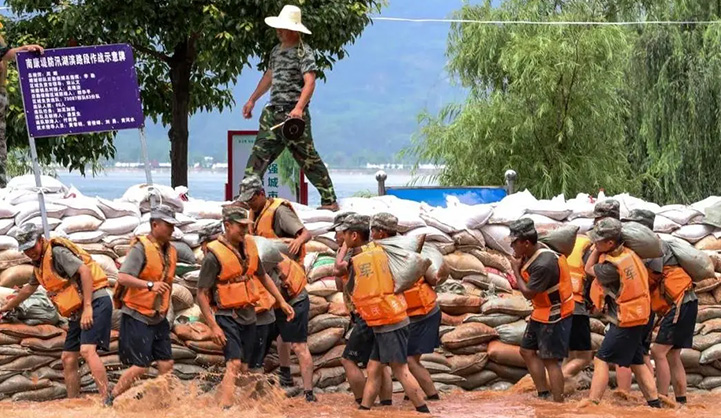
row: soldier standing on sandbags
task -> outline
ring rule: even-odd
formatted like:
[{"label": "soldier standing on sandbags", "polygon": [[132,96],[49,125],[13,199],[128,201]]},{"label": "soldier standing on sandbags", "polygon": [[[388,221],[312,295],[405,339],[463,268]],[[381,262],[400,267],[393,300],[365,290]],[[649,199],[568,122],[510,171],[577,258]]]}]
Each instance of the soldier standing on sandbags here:
[{"label": "soldier standing on sandbags", "polygon": [[[409,369],[425,393],[427,400],[440,400],[438,392],[427,369],[423,366],[420,360],[422,355],[433,353],[435,349],[440,346],[440,338],[439,331],[442,316],[436,293],[433,287],[437,282],[431,283],[426,281],[426,277],[422,277],[409,289],[403,293],[407,304],[407,313],[410,321],[407,358]],[[398,218],[390,213],[378,213],[371,218],[371,237],[374,241],[396,236],[398,232]]]},{"label": "soldier standing on sandbags", "polygon": [[[344,222],[346,218],[357,214],[353,212],[346,212],[336,216],[330,230],[335,231],[335,238],[339,248],[336,258],[335,270],[337,290],[343,293],[345,303],[351,318],[350,328],[345,338],[346,345],[341,360],[341,364],[344,368],[351,390],[358,405],[362,403],[366,377],[361,369],[367,367],[374,344],[375,336],[373,331],[358,313],[354,307],[351,298],[350,291],[347,286],[349,279],[348,264],[352,255],[345,243],[344,233],[345,229]],[[384,406],[392,406],[392,381],[389,367],[384,367],[380,393],[380,403]]]},{"label": "soldier standing on sandbags", "polygon": [[418,412],[426,413],[430,412],[421,395],[421,389],[415,377],[410,373],[407,362],[409,327],[410,322],[406,311],[407,307],[404,297],[394,293],[394,280],[388,265],[388,257],[382,247],[370,242],[370,217],[360,215],[353,215],[346,218],[343,224],[344,243],[352,252],[352,257],[347,267],[349,277],[347,286],[356,310],[374,332],[375,336],[367,370],[368,377],[364,390],[363,399],[359,409],[369,411],[378,394],[382,382],[385,365],[389,365],[395,377],[402,385],[406,394],[410,399]]},{"label": "soldier standing on sandbags", "polygon": [[644,363],[643,340],[646,335],[646,327],[651,313],[648,274],[642,260],[630,249],[623,245],[621,233],[622,225],[620,221],[612,218],[604,218],[598,222],[588,234],[595,247],[586,265],[586,273],[595,279],[592,285],[590,297],[596,309],[604,310],[611,323],[594,361],[594,372],[588,400],[583,406],[589,403],[599,404],[608,384],[609,376],[609,363],[622,367],[630,367],[649,406],[657,408],[661,407],[653,374]]},{"label": "soldier standing on sandbags", "polygon": [[[570,272],[565,256],[560,255],[538,243],[538,236],[534,223],[531,219],[520,219],[510,224],[510,237],[514,255],[512,262],[516,276],[522,279],[517,282],[522,295],[533,303],[533,312],[522,339],[520,352],[537,389],[539,398],[546,399],[552,395],[555,402],[563,402],[564,386],[564,378],[561,368],[561,363],[568,355],[570,335],[574,305]],[[546,381],[546,371],[549,377]]]},{"label": "soldier standing on sandbags", "polygon": [[[667,396],[669,384],[673,383],[674,393],[677,402],[683,404],[687,402],[686,395],[687,383],[686,374],[681,358],[681,349],[692,348],[696,319],[698,312],[698,300],[693,288],[693,280],[680,265],[667,243],[661,239],[664,257],[643,260],[648,270],[652,310],[661,317],[660,326],[654,343],[651,347],[651,354],[654,359],[658,390],[660,395]],[[648,210],[638,209],[633,211],[623,220],[637,222],[652,230],[656,214]]]},{"label": "soldier standing on sandbags", "polygon": [[266,273],[260,260],[255,242],[252,236],[247,234],[249,227],[252,223],[247,209],[237,206],[224,206],[223,211],[224,234],[208,244],[208,252],[203,260],[198,282],[197,302],[212,332],[212,340],[223,348],[226,364],[226,371],[222,382],[220,403],[223,408],[231,407],[235,386],[235,382],[241,371],[241,363],[248,363],[256,338],[256,321],[255,304],[259,299],[255,278],[277,300],[281,300],[280,307],[291,320],[294,314],[293,310],[282,298],[278,290]]},{"label": "soldier standing on sandbags", "polygon": [[[308,107],[315,88],[316,73],[318,69],[312,49],[302,42],[300,33],[312,34],[301,22],[301,10],[295,6],[285,5],[279,16],[265,18],[265,23],[276,29],[277,35],[281,43],[271,50],[269,68],[264,74],[257,87],[243,108],[243,116],[247,119],[251,118],[255,102],[271,89],[270,102],[264,109],[260,118],[260,129],[245,171],[246,176],[255,175],[262,177],[270,164],[279,157],[286,146],[309,180],[318,190],[321,196],[321,208],[337,211],[338,206],[331,178],[326,167],[314,146],[311,131],[311,119]],[[288,140],[279,129],[271,129],[284,121],[288,118],[302,119],[305,123],[304,131],[301,137],[295,140]]]},{"label": "soldier standing on sandbags", "polygon": [[105,405],[112,405],[115,398],[129,389],[135,381],[145,374],[153,362],[157,362],[157,368],[160,375],[172,372],[174,362],[172,356],[170,334],[170,325],[166,317],[171,301],[172,284],[174,279],[177,261],[177,252],[170,242],[175,226],[178,222],[172,209],[166,205],[161,205],[151,210],[150,219],[151,231],[149,235],[136,237],[131,244],[131,249],[119,270],[118,279],[114,294],[114,303],[122,312],[119,341],[119,356],[122,363],[131,367],[125,370],[107,400]]},{"label": "soldier standing on sandbags", "polygon": [[38,232],[35,224],[23,224],[16,236],[21,251],[32,260],[34,267],[34,275],[15,297],[11,299],[0,309],[0,313],[11,311],[32,295],[40,285],[44,287],[60,314],[69,319],[69,327],[61,357],[68,398],[75,398],[79,396],[80,380],[78,369],[78,363],[80,355],[88,365],[102,399],[108,396],[108,382],[105,367],[97,352],[98,347],[105,351],[109,350],[113,304],[107,289],[109,285],[106,275],[88,253],[68,240],[61,238],[54,238],[47,240]]},{"label": "soldier standing on sandbags", "polygon": [[[301,221],[288,201],[278,198],[267,198],[260,178],[254,174],[243,179],[240,185],[240,193],[237,200],[250,207],[253,221],[253,234],[270,239],[289,238],[293,239],[288,246],[290,255],[294,260],[285,259],[286,273],[274,272],[272,276],[286,301],[292,306],[295,314],[293,318],[288,318],[282,310],[275,309],[276,326],[269,334],[266,346],[279,335],[278,348],[280,367],[280,386],[294,386],[290,370],[290,350],[294,352],[298,359],[302,377],[306,400],[311,403],[317,400],[313,392],[313,361],[307,344],[310,301],[305,286],[307,282],[304,269],[298,262],[302,263],[305,256],[305,245],[312,237]],[[260,350],[263,348],[256,345],[253,350]]]}]

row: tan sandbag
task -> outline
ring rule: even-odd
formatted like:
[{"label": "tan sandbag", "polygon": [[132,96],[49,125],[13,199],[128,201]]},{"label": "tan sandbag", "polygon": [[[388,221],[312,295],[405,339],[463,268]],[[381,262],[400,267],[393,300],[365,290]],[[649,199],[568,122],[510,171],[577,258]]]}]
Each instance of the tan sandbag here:
[{"label": "tan sandbag", "polygon": [[308,336],[308,347],[312,355],[313,354],[318,354],[326,352],[338,342],[343,336],[345,332],[345,328],[330,328]]},{"label": "tan sandbag", "polygon": [[192,306],[186,309],[175,311],[175,321],[183,323],[204,323],[206,322],[203,316],[200,308],[197,304],[193,304]]},{"label": "tan sandbag", "polygon": [[14,337],[6,334],[0,333],[0,346],[7,345],[18,344],[21,340],[20,338]]},{"label": "tan sandbag", "polygon": [[488,350],[489,357],[492,362],[503,365],[517,367],[526,367],[525,362],[520,353],[520,347],[504,343],[498,340],[494,340],[489,343]]},{"label": "tan sandbag", "polygon": [[117,245],[113,247],[113,251],[117,254],[118,257],[125,257],[130,252],[131,246],[129,245]]},{"label": "tan sandbag", "polygon": [[435,352],[433,353],[429,353],[421,355],[421,360],[425,362],[431,362],[440,364],[449,368],[451,367],[451,363],[449,362],[449,358],[442,354]]},{"label": "tan sandbag", "polygon": [[28,371],[36,369],[49,364],[55,360],[54,357],[35,355],[25,356],[19,357],[12,361],[1,366],[2,371]]},{"label": "tan sandbag", "polygon": [[189,290],[183,286],[177,284],[173,284],[171,297],[174,311],[181,311],[189,308],[193,306],[194,302],[193,296]]},{"label": "tan sandbag", "polygon": [[453,374],[445,373],[441,373],[437,374],[431,374],[431,378],[433,382],[455,385],[459,384],[465,381],[465,378]]},{"label": "tan sandbag", "polygon": [[8,363],[12,362],[18,358],[18,356],[14,355],[0,355],[0,369],[2,368],[1,366]]},{"label": "tan sandbag", "polygon": [[512,289],[511,285],[506,278],[487,271],[486,275],[470,275],[463,278],[463,281],[473,284],[481,289],[488,290],[492,288],[499,292],[506,293],[511,293]]},{"label": "tan sandbag", "polygon": [[704,390],[711,390],[721,386],[721,377],[706,377],[699,383],[698,383],[697,387]]},{"label": "tan sandbag", "polygon": [[4,270],[18,265],[24,264],[28,264],[32,261],[22,252],[20,252],[15,249],[7,249],[9,250],[0,251],[0,270]]},{"label": "tan sandbag", "polygon": [[309,313],[309,318],[314,318],[315,316],[327,313],[330,305],[330,303],[326,301],[324,297],[321,297],[313,295],[309,295],[310,304]]},{"label": "tan sandbag", "polygon": [[322,314],[315,317],[309,321],[308,326],[308,334],[311,335],[324,330],[328,328],[342,328],[347,329],[349,325],[350,321],[348,317],[339,316],[331,314]]},{"label": "tan sandbag", "polygon": [[703,381],[704,377],[703,375],[694,373],[690,373],[686,375],[687,385],[687,386],[692,387],[696,387],[698,388],[700,383]]},{"label": "tan sandbag", "polygon": [[90,254],[93,255],[101,255],[109,257],[115,261],[118,257],[117,253],[115,251],[108,247],[103,243],[87,243],[83,244],[76,244]]},{"label": "tan sandbag", "polygon": [[122,318],[122,311],[118,309],[114,309],[111,315],[111,330],[114,331],[119,331]]},{"label": "tan sandbag", "polygon": [[495,373],[499,378],[507,380],[513,382],[517,382],[521,379],[528,374],[528,372],[524,365],[523,367],[516,367],[500,364],[493,362],[488,362],[486,366],[486,370],[489,370]]},{"label": "tan sandbag", "polygon": [[482,313],[486,315],[489,314],[498,313],[523,317],[530,315],[533,309],[529,301],[522,297],[518,296],[514,296],[510,297],[500,297],[488,299],[482,306]]},{"label": "tan sandbag", "polygon": [[711,292],[713,297],[717,304],[721,303],[721,286],[718,286]]},{"label": "tan sandbag", "polygon": [[702,323],[708,320],[712,319],[721,318],[721,307],[717,306],[706,306],[708,307],[699,308],[696,321],[698,323]]},{"label": "tan sandbag", "polygon": [[173,360],[179,361],[180,360],[192,360],[196,358],[197,353],[189,348],[184,346],[173,344],[171,347],[171,349]]},{"label": "tan sandbag", "polygon": [[198,354],[195,359],[195,363],[201,366],[207,366],[205,367],[214,366],[221,366],[225,364],[225,360],[223,355],[202,354]]},{"label": "tan sandbag", "polygon": [[441,323],[442,325],[453,326],[458,326],[462,324],[464,319],[470,314],[450,315],[442,311]]},{"label": "tan sandbag", "polygon": [[54,381],[64,381],[64,373],[60,370],[55,370],[48,366],[45,366],[40,368],[29,373],[29,377],[32,379],[46,379]]},{"label": "tan sandbag", "polygon": [[[478,297],[482,297],[484,295],[485,291],[476,285],[472,283],[468,282],[462,282],[461,285],[462,286],[464,290],[464,294]],[[448,279],[450,280],[454,280],[455,282],[455,279]]]},{"label": "tan sandbag", "polygon": [[337,292],[333,294],[326,297],[326,300],[330,303],[345,303],[344,296],[342,292]]},{"label": "tan sandbag", "polygon": [[101,254],[93,254],[92,257],[95,262],[99,265],[108,278],[109,281],[117,281],[118,269],[115,263],[114,259],[109,256]]},{"label": "tan sandbag", "polygon": [[41,402],[64,398],[68,395],[64,384],[52,383],[51,386],[36,390],[17,393],[12,396],[12,402],[19,402],[26,401],[35,402]]},{"label": "tan sandbag", "polygon": [[721,344],[721,332],[713,332],[709,333],[695,336],[694,335],[692,349],[704,352],[703,351],[717,344]]},{"label": "tan sandbag", "polygon": [[712,293],[706,292],[704,293],[697,293],[698,301],[699,305],[702,306],[706,306],[715,305],[716,303],[715,299]]},{"label": "tan sandbag", "polygon": [[444,260],[450,271],[451,276],[456,279],[461,279],[466,276],[475,274],[476,275],[486,275],[485,267],[481,261],[476,257],[470,254],[456,251],[452,254],[444,256]]},{"label": "tan sandbag", "polygon": [[702,351],[699,360],[699,364],[709,364],[721,359],[721,344],[716,344]]},{"label": "tan sandbag", "polygon": [[483,323],[491,327],[496,327],[501,325],[510,323],[515,322],[521,318],[515,315],[510,315],[498,313],[492,314],[470,314],[464,319],[464,323],[476,322]]},{"label": "tan sandbag", "polygon": [[485,353],[488,349],[488,343],[482,343],[480,344],[451,349],[447,348],[445,349],[450,352],[454,355],[472,355],[480,353]]},{"label": "tan sandbag", "polygon": [[46,324],[32,326],[19,323],[5,323],[0,325],[0,333],[21,338],[29,338],[34,337],[44,339],[48,339],[63,334],[63,330],[54,326]]},{"label": "tan sandbag", "polygon": [[421,360],[421,364],[430,374],[449,373],[451,372],[451,368],[442,364],[433,362],[429,362]]},{"label": "tan sandbag", "polygon": [[206,325],[202,323],[194,323],[192,324],[178,324],[173,327],[173,331],[181,340],[186,341],[210,341],[212,334],[210,328]]},{"label": "tan sandbag", "polygon": [[33,276],[34,272],[34,269],[32,265],[24,264],[8,268],[0,273],[0,286],[8,288],[21,287],[28,283]]},{"label": "tan sandbag", "polygon": [[310,241],[305,245],[306,252],[311,253],[333,253],[334,251],[330,249],[327,245],[314,239]]},{"label": "tan sandbag", "polygon": [[340,384],[345,380],[345,371],[343,367],[339,366],[340,367],[328,367],[317,370],[314,374],[318,374],[318,379],[316,387],[323,388]]},{"label": "tan sandbag", "polygon": [[605,324],[601,321],[595,318],[590,318],[590,324],[591,332],[602,335],[605,335],[605,330],[606,328]]},{"label": "tan sandbag", "polygon": [[453,356],[448,359],[451,366],[450,373],[464,377],[472,375],[483,370],[487,363],[489,358],[488,353],[478,353],[473,355],[459,356]]},{"label": "tan sandbag", "polygon": [[700,364],[701,352],[691,349],[682,349],[681,353],[681,357],[682,363],[687,372],[690,370],[697,370]]},{"label": "tan sandbag", "polygon": [[489,342],[491,340],[498,337],[496,330],[482,323],[467,323],[459,326],[454,330],[444,335],[441,339],[443,346],[451,349],[455,349]]},{"label": "tan sandbag", "polygon": [[212,341],[186,341],[186,345],[195,352],[209,354],[223,354],[223,347],[217,344]]},{"label": "tan sandbag", "polygon": [[0,345],[0,355],[7,356],[21,356],[28,355],[32,354],[29,349],[16,344],[12,345]]},{"label": "tan sandbag", "polygon": [[710,365],[699,365],[696,372],[706,377],[711,376],[721,376],[721,370],[716,366],[721,365],[721,362],[717,361]]},{"label": "tan sandbag", "polygon": [[338,292],[335,281],[335,277],[326,277],[326,278],[310,283],[306,286],[306,289],[310,295],[318,296],[324,298]]},{"label": "tan sandbag", "polygon": [[175,363],[173,371],[180,379],[185,380],[192,380],[197,378],[202,375],[207,373],[207,370],[199,366],[194,365],[190,364],[185,364]]},{"label": "tan sandbag", "polygon": [[0,383],[0,394],[5,394],[7,395],[20,392],[24,392],[34,390],[50,387],[51,383],[48,379],[30,379],[21,375],[16,375]]},{"label": "tan sandbag", "polygon": [[315,369],[341,366],[341,359],[346,345],[338,345],[333,347],[326,353],[322,356],[318,358],[314,361],[314,365]]},{"label": "tan sandbag", "polygon": [[481,387],[498,378],[497,374],[490,370],[484,370],[465,377],[465,382],[458,383],[458,386],[466,390],[472,390]]},{"label": "tan sandbag", "polygon": [[715,318],[717,319],[712,319],[702,322],[700,330],[700,334],[705,335],[714,332],[721,332],[721,318]]},{"label": "tan sandbag", "polygon": [[483,302],[482,298],[476,296],[464,295],[459,295],[451,293],[438,293],[437,301],[442,311],[452,315],[459,315],[469,313],[480,313]]},{"label": "tan sandbag", "polygon": [[43,340],[39,338],[26,338],[21,341],[21,346],[29,348],[36,351],[52,351],[64,349],[63,348],[66,337],[65,333],[62,334],[52,338]]},{"label": "tan sandbag", "polygon": [[100,357],[101,360],[105,366],[109,370],[116,370],[124,367],[119,358],[118,354],[112,354],[108,355],[104,355]]},{"label": "tan sandbag", "polygon": [[602,343],[605,336],[595,333],[592,332],[591,334],[592,350],[596,351],[600,349]]},{"label": "tan sandbag", "polygon": [[699,293],[710,292],[712,291],[721,285],[721,279],[716,277],[712,277],[696,282],[695,289],[694,289],[697,294]]},{"label": "tan sandbag", "polygon": [[329,305],[328,309],[328,313],[333,315],[346,317],[350,316],[350,314],[345,303],[343,301],[342,303],[336,302],[330,302]]},{"label": "tan sandbag", "polygon": [[711,260],[713,264],[715,273],[716,272],[721,272],[721,255],[719,252],[715,251],[704,251],[704,252]]},{"label": "tan sandbag", "polygon": [[721,250],[721,240],[717,239],[714,235],[709,235],[694,244],[694,248],[701,250],[712,250],[714,251]]}]

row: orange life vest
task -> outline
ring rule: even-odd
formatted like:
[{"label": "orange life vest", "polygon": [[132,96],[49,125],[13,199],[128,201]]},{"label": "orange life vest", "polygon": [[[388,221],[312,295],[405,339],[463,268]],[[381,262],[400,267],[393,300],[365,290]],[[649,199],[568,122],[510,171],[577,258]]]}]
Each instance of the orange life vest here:
[{"label": "orange life vest", "polygon": [[304,268],[297,262],[289,258],[288,256],[281,254],[283,261],[280,262],[277,267],[280,275],[280,279],[290,299],[292,299],[299,295],[305,288],[307,284],[307,277]]},{"label": "orange life vest", "polygon": [[693,283],[691,278],[681,266],[664,266],[662,274],[649,273],[651,305],[652,310],[660,315],[664,315],[670,311],[673,306],[679,306],[683,300],[685,292],[693,288]]},{"label": "orange life vest", "polygon": [[254,277],[252,280],[254,281],[259,299],[255,304],[255,309],[256,313],[261,313],[266,312],[273,308],[276,304],[276,300],[270,293],[263,285],[257,277]]},{"label": "orange life vest", "polygon": [[354,288],[351,297],[357,311],[370,327],[396,324],[407,318],[407,305],[404,297],[394,293],[394,283],[388,263],[388,257],[383,249],[373,243],[362,246],[362,252],[352,258],[354,277]]},{"label": "orange life vest", "polygon": [[408,306],[407,313],[409,317],[420,316],[426,315],[433,310],[436,306],[437,295],[433,288],[422,278],[409,289],[404,292],[404,297]]},{"label": "orange life vest", "polygon": [[[295,213],[295,211],[290,203],[286,200],[278,198],[268,198],[264,209],[258,214],[254,215],[253,234],[269,239],[288,238],[292,237],[281,237],[277,236],[273,228],[274,224],[275,214],[279,207],[285,206]],[[298,260],[304,260],[306,253],[305,244],[299,253]]]},{"label": "orange life vest", "polygon": [[605,295],[614,298],[618,307],[617,318],[618,326],[624,328],[648,324],[651,308],[648,273],[641,259],[631,250],[623,246],[622,247],[613,254],[600,254],[599,263],[609,262],[615,266],[620,276],[620,285],[618,295],[602,287],[598,280],[594,280],[591,290],[591,298],[595,306],[599,309],[603,309]]},{"label": "orange life vest", "polygon": [[260,262],[255,242],[251,235],[245,235],[244,246],[247,263],[247,269],[243,266],[236,251],[220,240],[211,241],[208,245],[208,250],[215,255],[221,267],[217,278],[215,304],[215,309],[235,309],[247,307],[255,304],[260,298],[256,286],[256,282],[253,278],[258,270]]},{"label": "orange life vest", "polygon": [[[145,281],[173,283],[177,261],[177,251],[169,242],[167,246],[168,263],[166,265],[164,255],[159,245],[150,240],[149,236],[138,236],[131,243],[131,248],[138,242],[143,246],[146,260],[145,265],[139,275],[139,279]],[[124,305],[146,316],[152,317],[158,314],[165,316],[170,306],[171,295],[170,291],[163,294],[158,294],[146,288],[124,287],[117,283],[114,297],[120,297]]]},{"label": "orange life vest", "polygon": [[587,237],[579,234],[576,239],[573,251],[566,260],[570,271],[572,288],[574,301],[580,303],[584,303],[584,284],[586,275],[585,270],[585,264],[583,261],[583,257],[588,249],[591,245],[590,239]]},{"label": "orange life vest", "polygon": [[572,315],[575,307],[572,290],[570,270],[565,257],[547,248],[540,248],[534,254],[525,264],[521,270],[522,278],[526,284],[530,279],[530,275],[527,270],[538,257],[544,253],[550,253],[557,259],[559,270],[559,283],[542,292],[536,294],[532,299],[533,311],[530,317],[535,321],[543,323],[552,323]]},{"label": "orange life vest", "polygon": [[44,242],[42,263],[34,269],[34,275],[38,282],[48,291],[50,299],[56,307],[61,316],[68,317],[77,311],[82,307],[82,284],[78,281],[60,276],[54,268],[52,252],[53,247],[60,246],[69,250],[89,268],[93,281],[93,291],[108,287],[108,282],[106,274],[87,252],[67,239],[61,238],[53,238]]}]

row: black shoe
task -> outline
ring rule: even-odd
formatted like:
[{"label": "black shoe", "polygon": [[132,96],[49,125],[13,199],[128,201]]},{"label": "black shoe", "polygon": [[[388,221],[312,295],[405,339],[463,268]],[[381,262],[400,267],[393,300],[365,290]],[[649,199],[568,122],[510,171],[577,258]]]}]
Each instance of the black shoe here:
[{"label": "black shoe", "polygon": [[306,402],[317,402],[318,400],[312,390],[308,391],[305,391],[305,396]]},{"label": "black shoe", "polygon": [[279,379],[281,388],[282,387],[292,387],[295,385],[291,376],[285,376],[281,375]]}]

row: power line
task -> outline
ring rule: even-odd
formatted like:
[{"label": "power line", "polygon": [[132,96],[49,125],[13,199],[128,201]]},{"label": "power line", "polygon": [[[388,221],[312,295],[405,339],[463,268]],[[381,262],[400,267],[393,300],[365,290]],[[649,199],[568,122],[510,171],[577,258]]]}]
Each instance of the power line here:
[{"label": "power line", "polygon": [[519,20],[475,20],[463,19],[411,18],[373,16],[370,18],[374,21],[407,22],[418,23],[467,23],[493,25],[527,25],[550,26],[574,25],[579,26],[623,26],[646,25],[709,25],[720,24],[721,20],[691,21],[662,21],[658,20],[652,21],[620,21],[616,22],[602,21],[541,21]]}]

